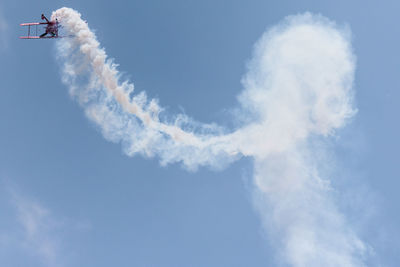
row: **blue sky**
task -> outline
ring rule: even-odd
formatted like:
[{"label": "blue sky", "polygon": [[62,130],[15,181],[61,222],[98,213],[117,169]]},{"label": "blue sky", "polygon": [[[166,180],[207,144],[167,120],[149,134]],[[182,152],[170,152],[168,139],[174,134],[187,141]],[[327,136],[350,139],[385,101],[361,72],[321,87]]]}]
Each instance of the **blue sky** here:
[{"label": "blue sky", "polygon": [[244,158],[219,171],[201,168],[194,172],[187,171],[178,164],[161,167],[157,158],[129,157],[122,152],[121,145],[106,141],[96,126],[86,118],[80,106],[69,96],[67,87],[61,82],[60,65],[56,58],[57,51],[52,40],[18,40],[18,36],[24,34],[18,23],[40,20],[40,13],[48,14],[64,5],[78,10],[94,31],[109,56],[114,59],[125,76],[134,82],[137,90],[145,90],[149,97],[156,97],[171,114],[182,112],[202,122],[213,122],[228,127],[233,125],[231,110],[237,106],[237,96],[242,90],[241,79],[246,72],[246,64],[251,57],[254,44],[266,29],[280,22],[285,16],[308,11],[321,14],[351,29],[353,51],[357,58],[355,78],[355,101],[358,112],[349,125],[340,131],[330,146],[337,160],[332,181],[337,197],[337,204],[358,234],[374,251],[365,264],[372,266],[394,266],[400,261],[398,244],[400,219],[398,204],[399,152],[398,99],[399,38],[398,17],[399,4],[394,1],[379,3],[371,1],[281,1],[277,3],[270,1],[164,1],[95,3],[80,1],[60,1],[18,2],[6,0],[0,3],[0,93],[0,176],[1,182],[0,205],[0,264],[7,266],[277,266],[277,246],[263,227],[261,217],[253,205],[252,184],[252,158]]}]

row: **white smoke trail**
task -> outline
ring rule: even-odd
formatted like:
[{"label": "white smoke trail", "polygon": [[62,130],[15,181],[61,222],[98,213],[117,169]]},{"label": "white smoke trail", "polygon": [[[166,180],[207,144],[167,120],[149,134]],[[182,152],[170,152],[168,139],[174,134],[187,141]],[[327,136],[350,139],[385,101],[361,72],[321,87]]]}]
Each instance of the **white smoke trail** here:
[{"label": "white smoke trail", "polygon": [[163,110],[154,99],[148,100],[144,92],[134,95],[134,87],[132,83],[121,81],[116,65],[110,60],[79,13],[69,8],[62,8],[52,13],[52,19],[58,18],[68,33],[75,37],[63,39],[58,45],[63,64],[63,81],[84,108],[87,116],[99,126],[106,139],[116,142],[121,142],[124,150],[130,156],[139,153],[148,156],[158,156],[162,164],[181,162],[190,170],[202,165],[221,167],[243,156],[252,156],[255,162],[254,177],[257,198],[256,204],[272,237],[279,245],[282,262],[295,266],[362,266],[366,247],[357,237],[336,207],[330,192],[329,179],[320,177],[318,171],[321,163],[313,145],[313,140],[331,135],[355,113],[352,107],[352,88],[355,65],[350,43],[348,31],[339,28],[332,22],[320,16],[306,14],[288,17],[279,25],[267,31],[257,43],[253,57],[243,81],[245,89],[239,97],[242,111],[249,115],[243,126],[230,132],[215,125],[200,124],[183,115],[176,116],[174,120],[163,119]]}]

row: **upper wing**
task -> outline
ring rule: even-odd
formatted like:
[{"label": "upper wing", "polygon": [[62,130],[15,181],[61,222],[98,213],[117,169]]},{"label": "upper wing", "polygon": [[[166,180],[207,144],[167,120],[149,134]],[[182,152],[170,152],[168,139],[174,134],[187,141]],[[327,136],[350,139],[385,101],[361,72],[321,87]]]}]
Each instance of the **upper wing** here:
[{"label": "upper wing", "polygon": [[19,25],[22,26],[28,26],[35,25],[50,24],[46,22],[37,22],[35,23],[23,23]]}]

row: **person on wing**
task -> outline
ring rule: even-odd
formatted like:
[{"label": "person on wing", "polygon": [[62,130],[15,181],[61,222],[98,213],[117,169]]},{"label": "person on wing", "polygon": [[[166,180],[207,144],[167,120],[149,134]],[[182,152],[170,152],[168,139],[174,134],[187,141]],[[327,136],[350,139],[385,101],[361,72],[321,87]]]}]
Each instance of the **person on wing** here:
[{"label": "person on wing", "polygon": [[55,21],[49,21],[42,13],[41,18],[42,20],[46,20],[47,24],[45,31],[45,33],[41,34],[40,37],[41,38],[45,37],[47,34],[51,34],[53,36],[51,37],[56,37],[58,34],[58,22],[57,18]]}]

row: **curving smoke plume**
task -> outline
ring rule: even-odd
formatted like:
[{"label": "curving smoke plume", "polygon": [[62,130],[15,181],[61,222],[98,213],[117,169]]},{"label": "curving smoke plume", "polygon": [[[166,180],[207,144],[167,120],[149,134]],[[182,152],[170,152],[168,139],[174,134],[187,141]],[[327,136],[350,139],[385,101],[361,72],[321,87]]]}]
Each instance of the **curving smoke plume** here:
[{"label": "curving smoke plume", "polygon": [[95,36],[79,13],[69,8],[62,8],[52,13],[52,19],[58,19],[73,38],[65,38],[57,44],[63,63],[63,81],[69,88],[71,95],[75,97],[83,107],[88,118],[98,125],[106,139],[115,142],[120,142],[127,155],[132,156],[138,153],[150,157],[157,156],[163,164],[181,162],[186,168],[193,169],[205,165],[219,168],[244,156],[251,156],[254,160],[254,190],[255,202],[270,236],[277,245],[278,261],[293,266],[363,266],[363,259],[366,253],[366,245],[358,238],[335,205],[328,178],[320,176],[319,170],[323,163],[318,156],[323,147],[315,144],[314,140],[322,141],[344,125],[355,112],[352,106],[352,88],[355,66],[355,60],[349,40],[349,32],[338,27],[326,18],[308,13],[285,18],[283,22],[267,31],[256,44],[253,56],[243,80],[244,89],[238,98],[241,110],[249,116],[240,128],[228,130],[213,124],[200,124],[182,114],[168,120],[156,99],[148,99],[144,91],[135,95],[133,83],[122,81],[116,66],[101,47]]}]

